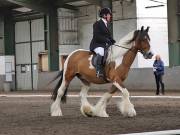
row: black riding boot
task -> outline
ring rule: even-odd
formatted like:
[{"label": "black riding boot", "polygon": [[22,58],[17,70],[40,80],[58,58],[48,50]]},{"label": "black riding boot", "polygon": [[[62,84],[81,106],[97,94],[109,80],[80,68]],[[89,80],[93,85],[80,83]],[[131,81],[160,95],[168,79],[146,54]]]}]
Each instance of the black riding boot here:
[{"label": "black riding boot", "polygon": [[103,61],[103,56],[102,56],[98,54],[97,54],[96,58],[97,56],[96,69],[96,75],[98,78],[103,77],[104,77],[104,71],[102,63]]}]

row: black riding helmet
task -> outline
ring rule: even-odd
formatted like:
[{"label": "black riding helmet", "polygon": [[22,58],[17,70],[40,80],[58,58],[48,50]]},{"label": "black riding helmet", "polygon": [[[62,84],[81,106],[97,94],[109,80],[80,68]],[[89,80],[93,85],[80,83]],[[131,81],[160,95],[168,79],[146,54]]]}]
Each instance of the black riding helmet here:
[{"label": "black riding helmet", "polygon": [[103,16],[108,14],[112,14],[112,13],[110,8],[102,8],[99,12],[99,17],[103,17]]}]

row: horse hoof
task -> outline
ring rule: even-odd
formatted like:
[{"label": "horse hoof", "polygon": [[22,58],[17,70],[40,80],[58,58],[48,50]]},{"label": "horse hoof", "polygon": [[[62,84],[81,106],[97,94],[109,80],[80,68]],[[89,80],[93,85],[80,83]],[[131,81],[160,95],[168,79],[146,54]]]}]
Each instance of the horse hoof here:
[{"label": "horse hoof", "polygon": [[50,110],[51,112],[51,116],[62,116],[62,113],[59,105],[58,105],[54,102],[51,106]]},{"label": "horse hoof", "polygon": [[109,117],[109,116],[106,112],[101,115],[97,115],[97,116],[105,118]]},{"label": "horse hoof", "polygon": [[60,109],[55,110],[51,109],[51,116],[62,116],[62,113]]},{"label": "horse hoof", "polygon": [[118,106],[123,116],[128,117],[132,117],[136,116],[136,112],[134,108],[134,105],[130,103],[126,104],[128,103],[124,104],[124,102],[122,102],[118,104]]},{"label": "horse hoof", "polygon": [[60,112],[53,112],[52,111],[51,116],[62,116],[62,113]]},{"label": "horse hoof", "polygon": [[88,117],[92,117],[93,115],[93,113],[90,106],[84,106],[82,107],[81,108],[81,112],[84,116]]},{"label": "horse hoof", "polygon": [[136,112],[134,108],[131,108],[128,113],[128,117],[132,117],[136,116]]}]

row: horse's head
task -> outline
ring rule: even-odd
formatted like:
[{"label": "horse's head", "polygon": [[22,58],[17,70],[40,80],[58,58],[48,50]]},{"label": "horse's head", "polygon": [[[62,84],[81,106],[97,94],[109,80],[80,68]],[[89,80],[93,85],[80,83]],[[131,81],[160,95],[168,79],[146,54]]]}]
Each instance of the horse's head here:
[{"label": "horse's head", "polygon": [[142,25],[141,30],[136,30],[134,33],[133,39],[130,41],[134,41],[135,42],[134,47],[139,51],[140,51],[145,59],[151,59],[153,55],[152,50],[151,52],[151,47],[149,41],[150,43],[150,38],[148,34],[149,28],[148,26],[144,31],[144,27]]}]

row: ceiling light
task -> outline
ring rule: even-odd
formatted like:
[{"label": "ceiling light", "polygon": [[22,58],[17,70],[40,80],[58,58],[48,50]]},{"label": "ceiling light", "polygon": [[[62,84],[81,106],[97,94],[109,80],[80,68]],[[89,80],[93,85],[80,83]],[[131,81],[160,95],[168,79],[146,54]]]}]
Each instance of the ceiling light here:
[{"label": "ceiling light", "polygon": [[25,7],[22,7],[20,8],[13,9],[13,10],[21,12],[25,12],[23,13],[28,12],[32,11],[33,10]]}]

